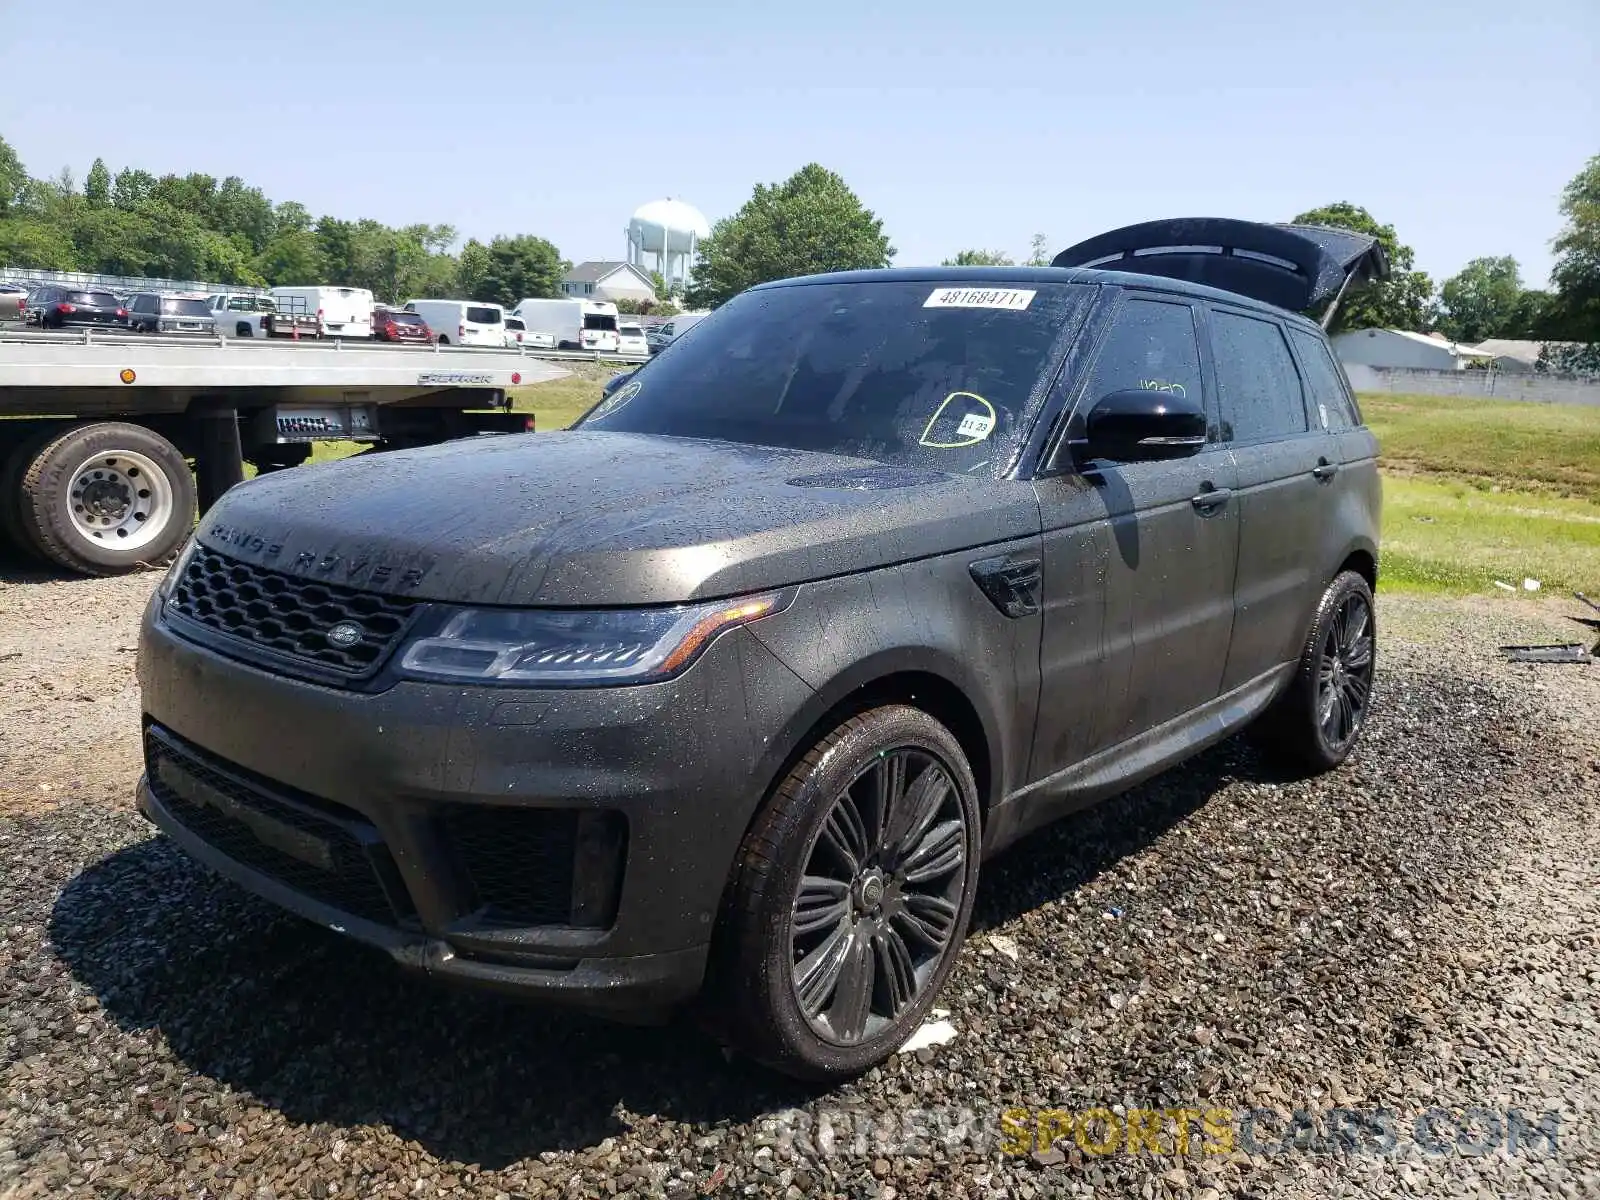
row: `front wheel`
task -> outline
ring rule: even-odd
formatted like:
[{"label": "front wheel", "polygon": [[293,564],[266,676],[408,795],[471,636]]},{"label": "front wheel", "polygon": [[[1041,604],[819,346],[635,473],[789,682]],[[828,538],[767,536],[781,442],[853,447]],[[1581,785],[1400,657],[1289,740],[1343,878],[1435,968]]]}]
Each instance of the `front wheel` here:
[{"label": "front wheel", "polygon": [[713,982],[727,1019],[718,1031],[755,1059],[796,1078],[830,1081],[856,1076],[892,1055],[921,1023],[953,966],[971,915],[980,851],[979,803],[973,773],[955,736],[929,714],[908,706],[892,704],[850,718],[815,745],[777,786],[744,840],[729,889]]},{"label": "front wheel", "polygon": [[1370,712],[1376,659],[1376,616],[1373,594],[1366,580],[1351,570],[1340,573],[1324,592],[1305,640],[1295,674],[1288,688],[1264,717],[1259,732],[1265,750],[1288,766],[1313,775],[1339,766],[1351,754]]}]

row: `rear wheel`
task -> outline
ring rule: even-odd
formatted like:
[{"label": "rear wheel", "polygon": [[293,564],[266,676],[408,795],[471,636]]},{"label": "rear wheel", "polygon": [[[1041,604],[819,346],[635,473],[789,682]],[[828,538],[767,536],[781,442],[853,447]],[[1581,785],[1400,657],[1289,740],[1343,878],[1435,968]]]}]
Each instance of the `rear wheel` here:
[{"label": "rear wheel", "polygon": [[448,336],[441,333],[438,338],[438,344],[443,345],[450,345],[450,340]]},{"label": "rear wheel", "polygon": [[1364,577],[1348,570],[1338,575],[1325,591],[1308,632],[1292,683],[1261,722],[1258,739],[1267,752],[1294,769],[1312,774],[1327,771],[1341,764],[1353,750],[1370,711],[1376,659],[1376,616],[1372,592]]},{"label": "rear wheel", "polygon": [[161,436],[140,426],[117,422],[76,425],[53,433],[34,445],[21,472],[19,522],[24,536],[40,554],[61,566],[84,574],[109,575],[160,564],[173,554],[193,527],[197,509],[195,481],[182,454]]},{"label": "rear wheel", "polygon": [[857,1075],[891,1056],[920,1024],[953,966],[970,917],[978,873],[979,813],[975,779],[958,742],[944,726],[921,710],[894,704],[852,717],[821,740],[781,781],[743,842],[729,891],[713,986],[728,1018],[717,1031],[760,1062],[800,1079],[837,1080]]}]

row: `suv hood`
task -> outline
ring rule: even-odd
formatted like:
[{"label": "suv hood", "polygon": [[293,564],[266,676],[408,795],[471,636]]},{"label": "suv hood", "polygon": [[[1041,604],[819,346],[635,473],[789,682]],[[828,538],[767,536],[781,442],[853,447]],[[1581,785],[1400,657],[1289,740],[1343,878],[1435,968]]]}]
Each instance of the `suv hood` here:
[{"label": "suv hood", "polygon": [[268,474],[231,489],[202,519],[199,540],[214,549],[271,568],[361,589],[439,601],[516,605],[589,606],[669,603],[723,597],[879,567],[1037,533],[1040,518],[1031,486],[894,466],[848,457],[670,437],[576,431],[495,436]]}]

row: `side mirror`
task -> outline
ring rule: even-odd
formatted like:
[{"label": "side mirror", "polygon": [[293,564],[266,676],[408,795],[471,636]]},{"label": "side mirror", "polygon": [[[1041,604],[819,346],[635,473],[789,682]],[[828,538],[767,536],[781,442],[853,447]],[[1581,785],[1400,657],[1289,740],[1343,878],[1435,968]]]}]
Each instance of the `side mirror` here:
[{"label": "side mirror", "polygon": [[1194,455],[1207,444],[1207,416],[1199,399],[1177,392],[1136,388],[1112,392],[1102,397],[1087,414],[1084,439],[1073,447],[1079,458],[1127,462],[1166,460]]},{"label": "side mirror", "polygon": [[633,376],[633,370],[615,375],[603,385],[602,393],[605,398],[610,396]]}]

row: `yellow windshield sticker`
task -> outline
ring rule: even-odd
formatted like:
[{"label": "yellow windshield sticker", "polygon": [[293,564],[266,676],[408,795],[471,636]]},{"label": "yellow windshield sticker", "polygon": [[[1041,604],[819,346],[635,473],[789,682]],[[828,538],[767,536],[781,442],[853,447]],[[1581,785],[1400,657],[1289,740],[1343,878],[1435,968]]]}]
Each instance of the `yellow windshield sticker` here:
[{"label": "yellow windshield sticker", "polygon": [[609,397],[605,398],[595,410],[593,415],[596,419],[614,414],[639,394],[642,389],[642,383],[636,381],[625,384]]},{"label": "yellow windshield sticker", "polygon": [[[948,394],[929,419],[918,444],[925,447],[940,449],[964,448],[981,443],[989,436],[997,423],[997,416],[993,405],[981,396],[970,392],[958,391]],[[960,414],[960,419],[954,430],[954,440],[933,440],[935,427],[948,414],[952,419]],[[950,412],[952,404],[957,407]]]}]

